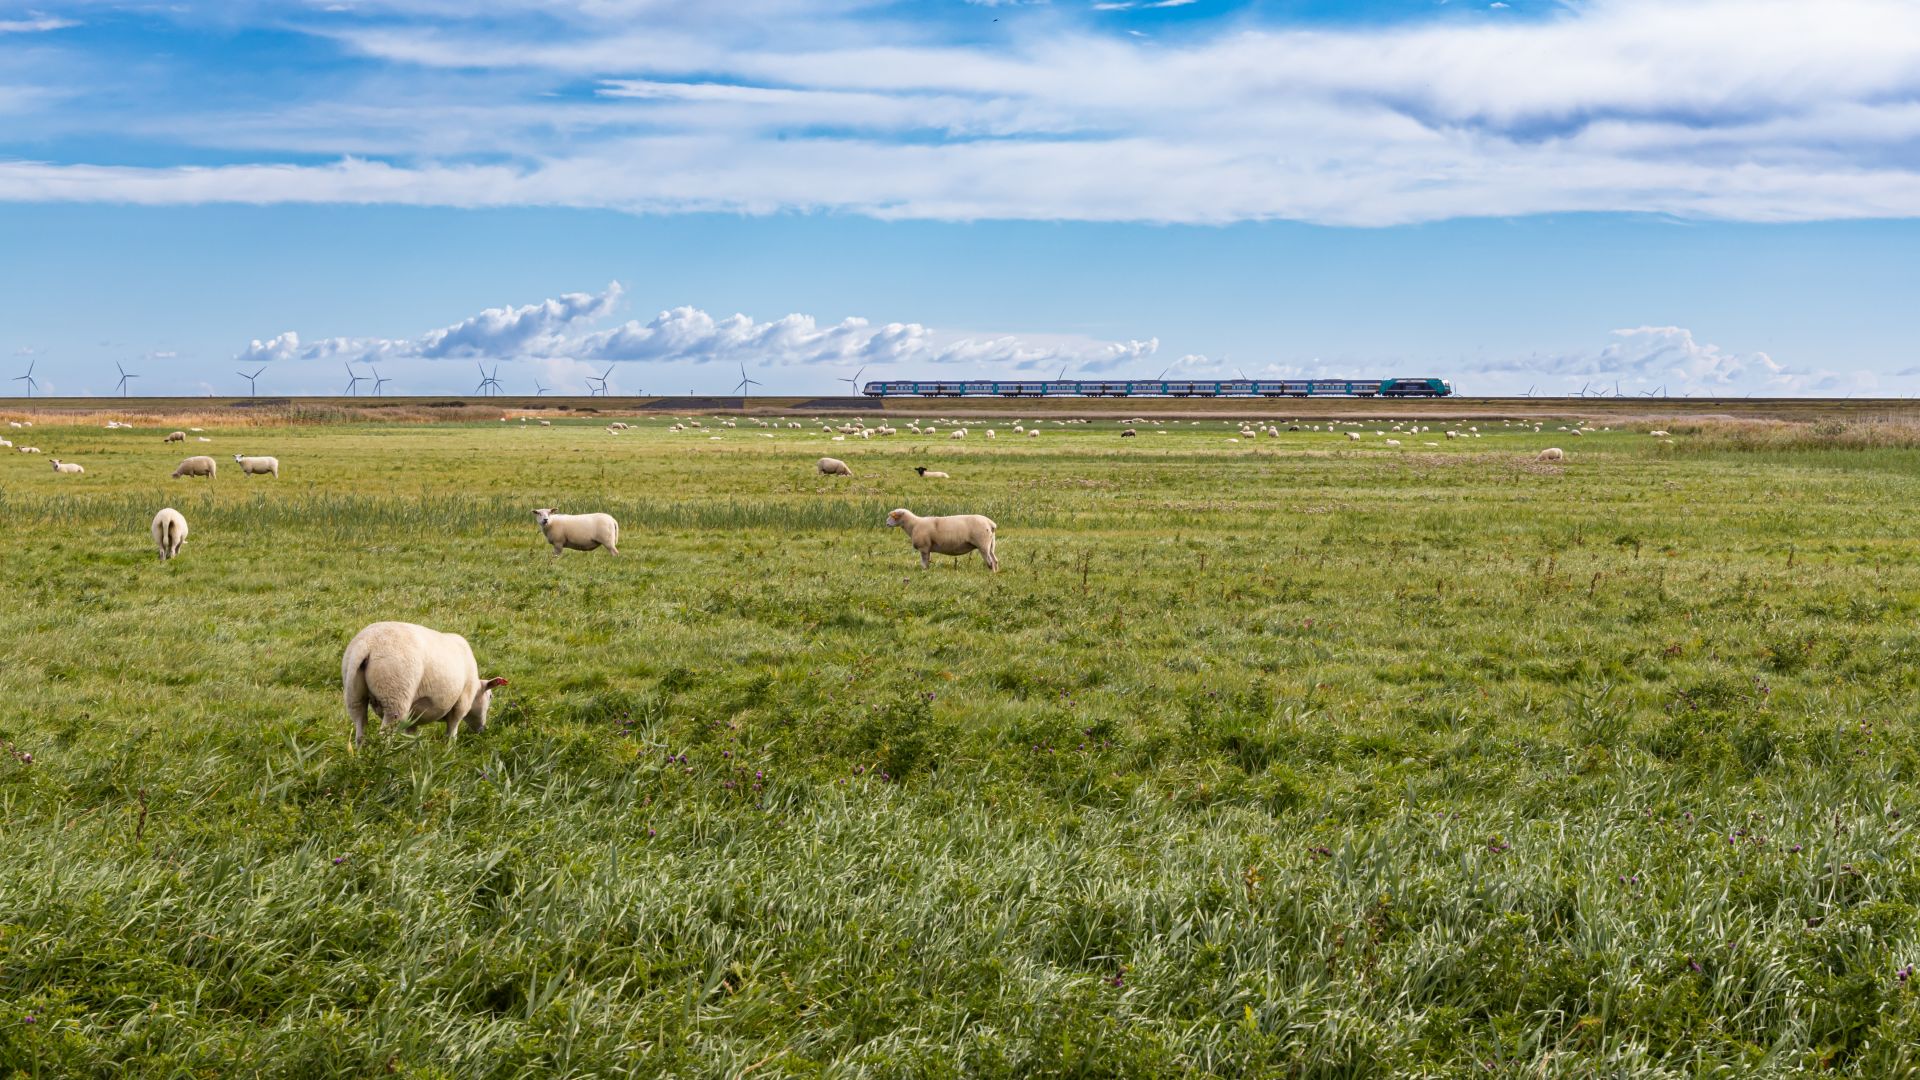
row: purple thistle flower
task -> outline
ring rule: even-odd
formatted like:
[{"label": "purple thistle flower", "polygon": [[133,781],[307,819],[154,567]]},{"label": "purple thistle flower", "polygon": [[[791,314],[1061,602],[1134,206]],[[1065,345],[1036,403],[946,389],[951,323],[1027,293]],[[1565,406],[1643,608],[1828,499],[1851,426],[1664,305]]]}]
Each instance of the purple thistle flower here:
[{"label": "purple thistle flower", "polygon": [[34,1014],[29,1014],[24,1017],[24,1022],[29,1025],[37,1023],[37,1018]]},{"label": "purple thistle flower", "polygon": [[342,865],[345,861],[345,856],[336,856],[332,861],[334,865]]}]

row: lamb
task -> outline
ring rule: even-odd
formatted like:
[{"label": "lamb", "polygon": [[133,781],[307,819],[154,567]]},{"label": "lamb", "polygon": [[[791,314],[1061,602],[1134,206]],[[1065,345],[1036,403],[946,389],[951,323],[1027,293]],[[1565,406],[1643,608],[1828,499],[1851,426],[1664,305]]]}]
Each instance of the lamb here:
[{"label": "lamb", "polygon": [[170,433],[164,437],[163,442],[167,443],[182,442],[186,441],[186,432],[177,430]]},{"label": "lamb", "polygon": [[891,511],[886,518],[886,526],[902,528],[919,554],[923,569],[929,568],[931,554],[936,553],[958,557],[978,549],[990,571],[997,571],[998,565],[995,549],[996,524],[983,515],[958,515],[922,517],[902,508]]},{"label": "lamb", "polygon": [[170,475],[174,478],[187,477],[215,477],[217,470],[217,463],[212,457],[203,455],[185,458]]},{"label": "lamb", "polygon": [[408,731],[430,721],[444,721],[450,742],[457,736],[462,719],[475,732],[484,731],[492,692],[509,681],[501,676],[481,680],[472,650],[465,638],[406,622],[378,622],[365,627],[347,644],[342,663],[343,697],[353,727],[352,746],[356,751],[364,742],[368,705],[378,712],[383,733],[407,718],[415,718]]},{"label": "lamb", "polygon": [[249,457],[237,454],[233,458],[240,466],[244,475],[270,474],[277,479],[279,475],[279,464],[276,457],[260,456]]},{"label": "lamb", "polygon": [[950,479],[949,473],[942,471],[931,471],[923,466],[916,466],[915,470],[922,478],[931,479]]},{"label": "lamb", "polygon": [[612,555],[617,555],[618,523],[610,514],[598,513],[577,515],[557,514],[550,508],[540,508],[532,511],[547,540],[553,547],[553,556],[558,557],[564,549],[589,551],[604,546]]},{"label": "lamb", "polygon": [[188,526],[183,516],[175,509],[168,507],[157,512],[151,522],[150,531],[159,551],[161,561],[167,561],[177,555],[188,534]]},{"label": "lamb", "polygon": [[59,474],[74,475],[84,474],[85,470],[80,464],[69,462],[63,462],[58,459],[51,459],[51,464],[55,473]]},{"label": "lamb", "polygon": [[816,463],[817,470],[820,474],[830,476],[845,476],[849,477],[853,475],[845,462],[839,459],[828,457],[821,457]]},{"label": "lamb", "polygon": [[1537,461],[1546,462],[1558,462],[1564,460],[1564,452],[1561,448],[1555,447],[1549,447],[1541,451],[1537,456]]}]

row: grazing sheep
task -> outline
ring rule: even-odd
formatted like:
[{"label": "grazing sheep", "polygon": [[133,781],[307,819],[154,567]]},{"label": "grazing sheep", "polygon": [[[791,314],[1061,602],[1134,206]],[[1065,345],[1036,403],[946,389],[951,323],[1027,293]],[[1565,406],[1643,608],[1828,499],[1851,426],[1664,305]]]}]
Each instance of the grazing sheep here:
[{"label": "grazing sheep", "polygon": [[157,545],[161,561],[166,561],[177,555],[188,534],[188,526],[183,516],[175,509],[168,507],[157,512],[151,523],[150,532]]},{"label": "grazing sheep", "polygon": [[1131,428],[1127,428],[1120,432],[1120,438],[1132,438],[1137,437],[1137,433],[1135,429]]},{"label": "grazing sheep", "polygon": [[367,709],[371,704],[379,715],[383,733],[407,718],[415,718],[407,731],[429,721],[444,721],[449,741],[455,738],[463,719],[474,732],[484,731],[492,691],[509,680],[499,676],[481,680],[471,647],[463,637],[404,622],[378,622],[364,628],[347,644],[342,663],[343,696],[353,727],[352,746],[356,749],[364,743]]},{"label": "grazing sheep", "polygon": [[182,442],[186,441],[186,433],[183,431],[173,431],[164,437],[163,442],[167,443]]},{"label": "grazing sheep", "polygon": [[546,427],[551,427],[553,423],[549,420],[543,420],[538,421],[539,426]]},{"label": "grazing sheep", "polygon": [[1040,430],[1037,428],[1031,428],[1026,431],[1027,438],[1037,438],[1040,434]]},{"label": "grazing sheep", "polygon": [[1565,455],[1563,449],[1556,447],[1551,447],[1541,450],[1536,460],[1543,462],[1556,462],[1563,461]]},{"label": "grazing sheep", "polygon": [[1357,442],[1361,440],[1361,435],[1356,432],[1347,432],[1346,434],[1347,438],[1351,441]]},{"label": "grazing sheep", "polygon": [[58,459],[51,459],[51,463],[54,472],[58,474],[75,475],[83,474],[85,471],[83,467],[76,463],[68,462],[63,462]]},{"label": "grazing sheep", "polygon": [[217,470],[217,464],[214,458],[202,455],[185,458],[170,475],[174,478],[187,477],[215,477]]},{"label": "grazing sheep", "polygon": [[624,422],[616,421],[608,425],[610,430],[628,430],[630,426]]},{"label": "grazing sheep", "polygon": [[839,459],[828,457],[821,457],[816,463],[817,470],[821,475],[850,477],[853,475],[845,462]]},{"label": "grazing sheep", "polygon": [[555,513],[551,508],[540,508],[532,511],[546,539],[553,547],[553,556],[558,557],[564,549],[589,551],[603,546],[613,555],[617,555],[618,523],[611,515],[600,513],[573,515]]},{"label": "grazing sheep", "polygon": [[885,524],[889,527],[903,528],[920,557],[923,569],[930,567],[930,556],[935,553],[959,557],[978,549],[990,571],[997,571],[998,565],[995,553],[995,536],[997,528],[994,522],[982,515],[958,515],[922,517],[902,508],[889,512]]},{"label": "grazing sheep", "polygon": [[922,478],[935,479],[950,479],[949,474],[943,471],[931,471],[923,466],[916,466],[915,470]]},{"label": "grazing sheep", "polygon": [[1647,433],[1652,437],[1669,437],[1669,432],[1662,430],[1654,430]]},{"label": "grazing sheep", "polygon": [[1391,447],[1398,447],[1402,445],[1400,440],[1388,438],[1384,440],[1384,445]]},{"label": "grazing sheep", "polygon": [[277,479],[279,475],[279,464],[276,457],[260,456],[250,457],[236,454],[233,459],[239,464],[244,475],[270,474]]}]

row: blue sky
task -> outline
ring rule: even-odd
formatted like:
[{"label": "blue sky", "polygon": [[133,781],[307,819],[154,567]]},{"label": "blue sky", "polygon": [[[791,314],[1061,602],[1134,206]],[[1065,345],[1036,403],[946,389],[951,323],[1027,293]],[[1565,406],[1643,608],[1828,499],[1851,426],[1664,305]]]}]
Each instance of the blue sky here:
[{"label": "blue sky", "polygon": [[1686,0],[1091,3],[585,0],[231,0],[222,4],[0,3],[0,352],[54,394],[109,394],[124,363],[146,393],[235,393],[263,365],[262,393],[331,393],[374,365],[403,393],[467,392],[496,363],[509,390],[579,390],[610,366],[616,393],[717,393],[747,368],[773,392],[826,392],[864,366],[868,376],[1259,374],[1446,375],[1466,392],[1563,392],[1585,385],[1704,394],[1920,394],[1909,300],[1920,265],[1920,6],[1903,0]]}]

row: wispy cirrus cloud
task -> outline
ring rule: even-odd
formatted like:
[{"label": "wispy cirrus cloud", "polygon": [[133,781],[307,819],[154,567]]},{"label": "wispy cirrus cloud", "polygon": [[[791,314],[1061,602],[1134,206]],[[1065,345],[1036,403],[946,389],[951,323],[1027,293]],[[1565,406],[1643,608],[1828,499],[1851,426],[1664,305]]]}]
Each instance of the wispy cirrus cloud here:
[{"label": "wispy cirrus cloud", "polygon": [[1585,0],[1544,18],[1508,12],[1354,27],[1264,24],[1252,15],[1199,25],[1170,44],[1132,40],[1106,15],[1054,5],[1009,7],[990,40],[900,18],[875,3],[762,0],[750,20],[718,18],[713,5],[621,0],[460,5],[424,0],[392,0],[274,15],[376,72],[323,97],[243,107],[215,101],[171,110],[141,125],[194,149],[179,165],[71,160],[0,161],[0,200],[218,201],[604,207],[642,213],[836,211],[886,218],[1222,222],[1277,219],[1370,226],[1474,216],[1609,210],[1757,222],[1920,216],[1920,6],[1903,0]]}]

